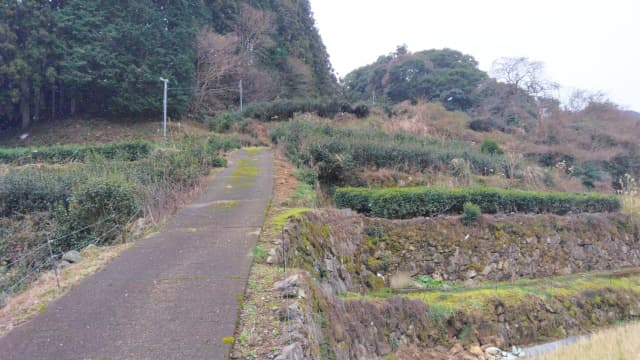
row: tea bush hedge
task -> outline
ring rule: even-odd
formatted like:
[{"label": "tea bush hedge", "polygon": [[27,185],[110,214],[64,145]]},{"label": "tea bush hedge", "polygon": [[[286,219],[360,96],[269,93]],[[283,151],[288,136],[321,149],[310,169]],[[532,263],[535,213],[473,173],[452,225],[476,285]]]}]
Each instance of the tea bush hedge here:
[{"label": "tea bush hedge", "polygon": [[151,153],[153,149],[153,144],[146,141],[129,141],[109,144],[83,145],[65,145],[45,147],[11,148],[0,148],[0,163],[4,164],[21,165],[36,163],[54,163],[59,164],[71,162],[83,162],[90,156],[96,156],[108,159],[116,159],[130,161],[135,161],[148,157]]},{"label": "tea bush hedge", "polygon": [[597,194],[589,194],[554,192],[543,192],[499,189],[484,187],[476,187],[452,189],[448,189],[433,187],[418,187],[414,188],[376,189],[350,188],[340,188],[336,190],[335,199],[336,205],[341,208],[349,208],[372,216],[395,219],[401,219],[422,216],[432,216],[440,214],[462,214],[464,203],[469,202],[479,205],[482,213],[512,212],[565,214],[569,212],[612,212],[619,211],[621,207],[620,199],[616,196]]}]

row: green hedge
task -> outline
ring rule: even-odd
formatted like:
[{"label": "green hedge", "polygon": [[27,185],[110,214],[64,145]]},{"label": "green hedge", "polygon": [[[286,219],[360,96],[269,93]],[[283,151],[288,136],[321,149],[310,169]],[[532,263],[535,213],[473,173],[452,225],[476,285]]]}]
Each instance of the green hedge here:
[{"label": "green hedge", "polygon": [[0,148],[0,163],[18,165],[42,162],[47,163],[64,163],[77,161],[81,162],[85,161],[88,156],[97,156],[109,159],[115,159],[133,161],[148,157],[151,153],[153,149],[152,143],[145,141],[131,141],[110,144],[84,145],[66,145],[43,147],[15,148]]},{"label": "green hedge", "polygon": [[365,104],[359,104],[353,105],[344,101],[333,99],[293,99],[291,100],[278,100],[270,102],[260,102],[250,104],[242,113],[242,117],[253,118],[263,121],[285,120],[293,118],[295,113],[316,113],[321,117],[332,117],[339,113],[351,113],[355,115],[359,118],[363,118],[369,115],[369,107]]},{"label": "green hedge", "polygon": [[226,162],[219,152],[239,146],[238,142],[224,138],[208,139],[186,138],[159,148],[148,156],[136,161],[128,161],[121,158],[106,160],[102,158],[87,159],[87,162],[60,167],[30,167],[10,169],[7,173],[0,177],[0,216],[9,216],[16,213],[28,213],[36,211],[51,211],[61,206],[67,209],[70,200],[79,186],[95,179],[101,179],[114,174],[118,174],[136,184],[139,192],[147,193],[157,191],[158,187],[166,187],[168,192],[175,187],[189,187],[196,183],[202,176],[207,174],[210,167],[226,166]]},{"label": "green hedge", "polygon": [[620,210],[621,204],[618,197],[600,194],[587,194],[552,192],[540,192],[477,187],[450,189],[431,187],[418,187],[414,188],[378,189],[350,188],[340,188],[336,190],[335,199],[336,205],[341,208],[348,208],[377,217],[400,219],[422,216],[432,216],[445,213],[454,214],[462,214],[464,203],[469,202],[480,205],[482,213],[512,212],[565,214],[569,212],[614,212]]}]

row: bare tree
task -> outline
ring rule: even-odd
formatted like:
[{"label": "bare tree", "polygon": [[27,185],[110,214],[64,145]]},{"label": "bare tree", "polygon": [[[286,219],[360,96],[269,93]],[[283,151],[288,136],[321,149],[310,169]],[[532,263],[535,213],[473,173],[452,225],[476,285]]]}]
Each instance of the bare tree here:
[{"label": "bare tree", "polygon": [[525,57],[504,57],[494,61],[492,65],[491,75],[497,79],[513,86],[524,90],[530,95],[536,97],[548,97],[550,91],[558,89],[560,85],[545,78],[544,73],[544,63],[537,61],[532,61]]},{"label": "bare tree", "polygon": [[272,13],[260,10],[243,3],[240,7],[239,18],[234,32],[226,35],[218,34],[210,30],[202,30],[198,37],[197,82],[198,93],[192,106],[194,110],[207,111],[213,111],[226,108],[236,100],[238,93],[238,81],[242,79],[245,86],[245,96],[252,100],[265,100],[273,94],[274,85],[270,75],[258,68],[256,57],[262,50],[271,46],[273,42],[270,36],[274,29],[274,17]]},{"label": "bare tree", "polygon": [[198,50],[196,83],[198,92],[195,100],[193,104],[193,109],[198,110],[211,110],[218,105],[235,90],[235,80],[240,71],[242,62],[240,57],[237,53],[238,43],[238,37],[234,34],[221,35],[208,30],[202,30],[198,36],[197,49]]},{"label": "bare tree", "polygon": [[235,30],[238,39],[240,50],[247,65],[253,65],[254,61],[255,53],[261,49],[271,46],[273,42],[270,35],[274,30],[274,15],[270,12],[257,9],[247,4],[240,4],[239,18]]},{"label": "bare tree", "polygon": [[575,89],[571,94],[565,106],[565,110],[572,112],[578,112],[584,110],[590,106],[601,105],[608,105],[612,104],[605,93],[601,91],[597,91],[593,92],[587,90],[581,89]]}]

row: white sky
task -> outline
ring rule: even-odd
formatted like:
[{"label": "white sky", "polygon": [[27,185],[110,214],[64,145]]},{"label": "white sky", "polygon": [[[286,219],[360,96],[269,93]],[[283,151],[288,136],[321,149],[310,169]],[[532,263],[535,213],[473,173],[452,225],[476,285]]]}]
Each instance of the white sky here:
[{"label": "white sky", "polygon": [[478,61],[482,70],[488,71],[493,61],[500,57],[524,56],[545,63],[548,77],[563,86],[564,93],[576,88],[605,92],[612,100],[626,108],[640,111],[640,13],[640,0],[528,0],[310,0],[315,20],[336,72],[342,77],[355,68],[374,62],[378,56],[394,51],[397,45],[406,43],[411,51],[448,47],[473,56]]}]

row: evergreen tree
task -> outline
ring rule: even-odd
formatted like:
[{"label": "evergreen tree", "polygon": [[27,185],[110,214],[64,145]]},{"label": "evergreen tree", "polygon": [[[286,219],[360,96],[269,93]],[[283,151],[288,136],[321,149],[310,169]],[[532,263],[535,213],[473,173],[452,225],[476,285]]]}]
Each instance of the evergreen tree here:
[{"label": "evergreen tree", "polygon": [[0,124],[19,123],[22,128],[27,128],[33,121],[37,121],[43,116],[42,111],[45,101],[45,89],[53,74],[51,46],[54,40],[50,31],[51,21],[51,10],[48,1],[28,0],[22,1],[5,1],[0,4],[0,16],[3,20],[0,24]]}]

